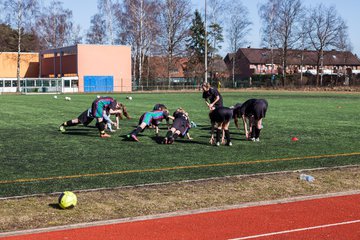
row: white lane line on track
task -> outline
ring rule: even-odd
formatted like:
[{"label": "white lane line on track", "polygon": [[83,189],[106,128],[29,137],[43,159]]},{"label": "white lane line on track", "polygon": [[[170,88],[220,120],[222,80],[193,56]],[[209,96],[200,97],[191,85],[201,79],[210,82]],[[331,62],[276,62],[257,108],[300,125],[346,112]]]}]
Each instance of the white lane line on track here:
[{"label": "white lane line on track", "polygon": [[230,239],[228,240],[239,240],[252,239],[257,238],[284,234],[296,232],[311,230],[315,229],[332,227],[337,226],[352,224],[356,223],[360,223],[360,219],[358,220],[357,220],[342,222],[330,224],[316,226],[304,228],[295,229],[269,233],[256,235],[243,237]]}]

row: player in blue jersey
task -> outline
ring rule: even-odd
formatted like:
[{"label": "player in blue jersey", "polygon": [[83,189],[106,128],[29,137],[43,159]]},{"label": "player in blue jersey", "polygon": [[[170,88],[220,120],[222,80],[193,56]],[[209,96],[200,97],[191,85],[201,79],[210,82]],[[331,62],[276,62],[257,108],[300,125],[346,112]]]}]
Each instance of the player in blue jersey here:
[{"label": "player in blue jersey", "polygon": [[[136,141],[139,141],[137,137],[138,133],[142,132],[145,128],[151,125],[151,124],[158,123],[164,119],[168,122],[170,118],[171,120],[175,119],[171,116],[169,116],[169,112],[166,108],[165,110],[161,111],[158,110],[144,113],[139,120],[139,124],[137,128],[133,130],[129,135],[128,133],[128,138],[131,138]],[[155,127],[155,132],[157,136],[159,130],[157,124]]]}]

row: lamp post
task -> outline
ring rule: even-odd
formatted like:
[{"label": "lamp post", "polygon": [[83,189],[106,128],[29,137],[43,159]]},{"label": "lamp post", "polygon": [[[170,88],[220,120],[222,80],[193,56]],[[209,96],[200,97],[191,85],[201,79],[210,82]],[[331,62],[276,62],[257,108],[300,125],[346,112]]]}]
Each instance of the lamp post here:
[{"label": "lamp post", "polygon": [[208,52],[207,45],[207,1],[205,0],[205,15],[204,19],[205,19],[204,23],[205,31],[205,77],[204,82],[208,83],[207,77],[208,79],[208,69],[206,68],[208,68],[207,64],[208,66],[208,62],[207,55],[208,57],[207,50]]}]

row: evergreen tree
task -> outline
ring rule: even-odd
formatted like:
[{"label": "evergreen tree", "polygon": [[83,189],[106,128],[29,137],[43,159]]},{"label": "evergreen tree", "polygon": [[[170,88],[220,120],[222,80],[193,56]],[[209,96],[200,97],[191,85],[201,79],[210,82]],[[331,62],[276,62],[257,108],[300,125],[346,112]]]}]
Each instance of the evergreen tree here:
[{"label": "evergreen tree", "polygon": [[190,30],[189,37],[186,42],[187,42],[186,46],[188,51],[189,62],[187,66],[187,71],[190,77],[200,77],[204,73],[205,53],[205,25],[200,14],[198,10],[195,10],[194,16]]},{"label": "evergreen tree", "polygon": [[190,54],[190,57],[200,63],[204,63],[205,51],[205,26],[201,16],[198,10],[196,10],[195,13],[194,19],[192,20],[192,24],[190,28],[190,36],[188,40],[187,41],[187,48]]},{"label": "evergreen tree", "polygon": [[9,25],[4,24],[0,24],[0,51],[3,52],[12,52],[17,51],[17,35],[16,31],[12,29]]},{"label": "evergreen tree", "polygon": [[[9,25],[5,24],[0,24],[0,52],[17,52],[18,50],[18,40],[17,31],[11,28]],[[22,37],[22,52],[29,52],[36,51],[38,48],[37,39],[35,35],[31,33],[24,33]]]}]

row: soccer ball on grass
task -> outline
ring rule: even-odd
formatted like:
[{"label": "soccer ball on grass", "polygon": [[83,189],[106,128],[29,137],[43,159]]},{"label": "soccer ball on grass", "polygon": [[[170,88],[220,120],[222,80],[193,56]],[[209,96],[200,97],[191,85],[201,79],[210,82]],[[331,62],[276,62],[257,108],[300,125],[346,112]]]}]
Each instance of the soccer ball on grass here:
[{"label": "soccer ball on grass", "polygon": [[77,203],[77,198],[75,194],[74,193],[69,191],[65,191],[60,195],[58,200],[59,206],[63,209],[69,209],[75,207]]}]

